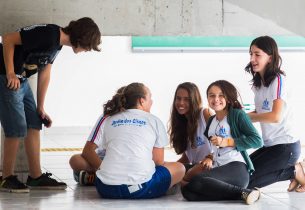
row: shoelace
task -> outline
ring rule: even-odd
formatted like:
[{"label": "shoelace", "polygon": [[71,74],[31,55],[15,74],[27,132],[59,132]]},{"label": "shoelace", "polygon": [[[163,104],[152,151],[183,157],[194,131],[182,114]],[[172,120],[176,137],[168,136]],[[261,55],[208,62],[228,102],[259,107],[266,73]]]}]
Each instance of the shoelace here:
[{"label": "shoelace", "polygon": [[249,194],[248,192],[243,191],[241,194],[242,199],[245,200],[246,200]]},{"label": "shoelace", "polygon": [[47,172],[42,174],[44,175],[42,176],[45,176],[49,178],[52,176],[52,173]]}]

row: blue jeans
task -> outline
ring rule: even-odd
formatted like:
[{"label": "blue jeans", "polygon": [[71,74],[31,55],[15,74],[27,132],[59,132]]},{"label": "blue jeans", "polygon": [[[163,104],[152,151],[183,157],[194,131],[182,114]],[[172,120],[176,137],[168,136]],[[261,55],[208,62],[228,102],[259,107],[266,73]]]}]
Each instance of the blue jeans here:
[{"label": "blue jeans", "polygon": [[295,165],[300,156],[301,148],[300,141],[289,144],[281,144],[268,147],[263,147],[257,150],[253,153],[250,156],[254,166],[255,171],[250,177],[250,181],[248,187],[250,189],[257,187],[263,187],[274,183],[280,181],[284,181],[295,178]]},{"label": "blue jeans", "polygon": [[0,120],[6,137],[17,137],[24,138],[27,134],[27,129],[30,128],[41,130],[42,126],[42,122],[38,113],[32,91],[28,83],[27,79],[20,83],[20,88],[17,90],[12,90],[6,87],[7,83],[6,75],[0,75]]},{"label": "blue jeans", "polygon": [[147,182],[141,184],[133,185],[124,185],[126,184],[118,185],[110,185],[104,184],[97,176],[95,183],[96,188],[98,192],[102,198],[123,199],[146,199],[159,197],[165,194],[170,187],[171,179],[171,175],[169,171],[166,167],[162,166],[156,166],[156,170],[151,179]]}]

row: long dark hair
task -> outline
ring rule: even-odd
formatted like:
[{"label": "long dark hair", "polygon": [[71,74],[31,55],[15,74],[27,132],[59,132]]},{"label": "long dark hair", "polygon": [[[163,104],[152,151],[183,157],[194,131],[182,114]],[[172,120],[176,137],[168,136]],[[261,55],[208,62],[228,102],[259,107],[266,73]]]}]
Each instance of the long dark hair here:
[{"label": "long dark hair", "polygon": [[[184,82],[186,83],[179,84],[176,89],[174,99],[172,104],[170,121],[169,122],[169,128],[168,132],[170,136],[170,142],[174,149],[177,154],[181,154],[186,151],[188,143],[191,143],[191,147],[195,147],[195,140],[198,123],[199,115],[202,108],[202,101],[200,93],[198,87],[194,83],[188,82]],[[187,117],[184,115],[180,115],[176,109],[175,104],[178,89],[184,89],[188,92],[189,96],[189,111]]]},{"label": "long dark hair", "polygon": [[91,18],[87,17],[83,17],[75,21],[71,21],[68,26],[67,26],[63,28],[62,29],[65,34],[69,35],[72,46],[76,47],[80,47],[84,49],[89,51],[92,50],[99,51],[101,50],[97,47],[100,45],[101,41],[101,33],[97,25]]},{"label": "long dark hair", "polygon": [[146,93],[144,84],[140,83],[132,83],[124,87],[119,89],[116,94],[112,97],[113,98],[103,105],[104,109],[104,116],[109,115],[111,116],[115,114],[126,110],[127,109],[136,108],[139,102],[140,97],[141,98],[145,98],[146,97]]},{"label": "long dark hair", "polygon": [[237,99],[240,98],[241,98],[239,93],[233,84],[225,80],[217,80],[209,85],[206,92],[207,97],[208,97],[208,93],[211,87],[216,86],[220,88],[225,97],[227,103],[226,107],[227,111],[229,108],[243,109],[242,108],[241,102]]},{"label": "long dark hair", "polygon": [[[249,51],[250,52],[253,45],[260,49],[270,56],[271,56],[271,61],[268,65],[267,63],[266,69],[263,80],[264,80],[264,86],[268,87],[278,74],[282,74],[285,75],[284,71],[283,71],[279,68],[281,68],[282,60],[279,54],[278,48],[276,43],[274,39],[268,36],[262,36],[257,38],[252,41],[250,46]],[[257,87],[261,87],[262,83],[262,79],[259,73],[254,72],[253,69],[251,62],[250,61],[246,67],[245,66],[245,71],[252,74],[253,78],[252,79],[253,86]]]}]

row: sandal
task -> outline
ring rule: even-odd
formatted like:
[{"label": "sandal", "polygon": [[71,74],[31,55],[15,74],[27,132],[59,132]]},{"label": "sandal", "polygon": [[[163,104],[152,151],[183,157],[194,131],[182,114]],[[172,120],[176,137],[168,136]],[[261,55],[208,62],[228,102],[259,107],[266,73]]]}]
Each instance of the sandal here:
[{"label": "sandal", "polygon": [[299,184],[296,179],[292,179],[289,181],[291,181],[287,190],[288,192],[292,192],[296,190],[298,188]]}]

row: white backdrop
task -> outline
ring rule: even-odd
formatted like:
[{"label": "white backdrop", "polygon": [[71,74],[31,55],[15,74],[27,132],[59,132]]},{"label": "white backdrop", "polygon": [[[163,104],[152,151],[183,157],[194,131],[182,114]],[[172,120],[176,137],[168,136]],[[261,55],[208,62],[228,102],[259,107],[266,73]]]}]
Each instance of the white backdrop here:
[{"label": "white backdrop", "polygon": [[[225,79],[233,83],[239,90],[242,96],[244,103],[253,103],[253,95],[249,85],[250,75],[245,73],[243,69],[249,61],[249,52],[235,53],[142,53],[135,53],[131,52],[131,37],[103,37],[102,52],[93,52],[83,53],[75,55],[71,48],[64,48],[55,61],[52,69],[50,86],[47,95],[45,109],[52,118],[54,127],[89,127],[93,126],[97,118],[102,112],[102,106],[114,93],[121,86],[134,82],[142,82],[150,88],[153,96],[154,103],[151,112],[161,118],[164,123],[167,124],[173,99],[174,92],[178,84],[187,81],[193,82],[199,86],[205,104],[206,98],[205,92],[208,85],[212,82],[219,79]],[[295,125],[299,134],[303,128],[301,120],[305,117],[304,108],[305,97],[301,94],[304,89],[302,82],[305,76],[305,52],[282,52],[283,64],[282,66],[293,86],[295,110]]]}]

